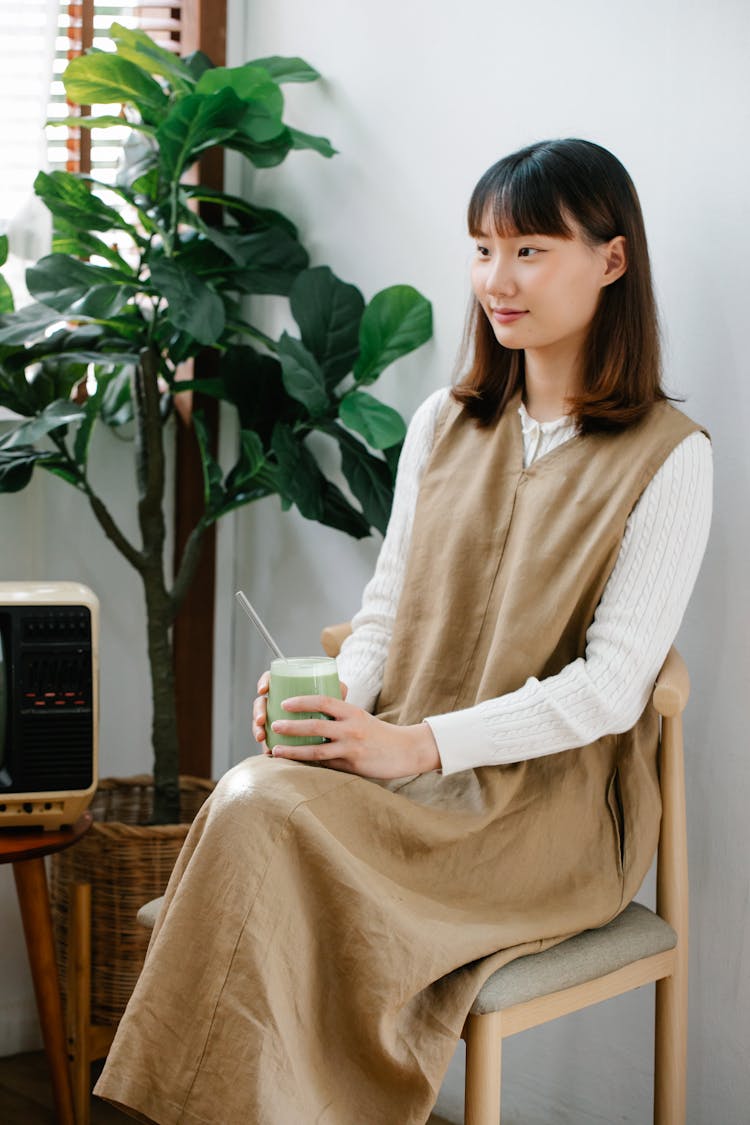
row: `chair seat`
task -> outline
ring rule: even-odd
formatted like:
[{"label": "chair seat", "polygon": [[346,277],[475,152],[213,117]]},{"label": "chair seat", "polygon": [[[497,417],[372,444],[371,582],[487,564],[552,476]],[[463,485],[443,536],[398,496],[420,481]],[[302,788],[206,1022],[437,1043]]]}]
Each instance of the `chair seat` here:
[{"label": "chair seat", "polygon": [[[584,932],[540,953],[520,957],[495,972],[482,987],[470,1010],[474,1014],[484,1014],[497,1011],[586,982],[615,971],[640,959],[674,948],[676,944],[676,933],[663,919],[641,904],[633,902],[616,918],[602,927]],[[152,930],[164,900],[160,897],[145,904],[137,913],[138,923]]]},{"label": "chair seat", "polygon": [[155,923],[163,903],[164,895],[143,905],[138,911],[136,916],[138,923],[151,931],[154,927]]},{"label": "chair seat", "polygon": [[472,1014],[485,1014],[504,1010],[512,1006],[581,984],[615,971],[643,958],[674,948],[677,941],[676,933],[663,919],[641,904],[633,902],[616,918],[600,928],[586,931],[542,952],[520,957],[499,969],[484,984],[471,1009]]}]

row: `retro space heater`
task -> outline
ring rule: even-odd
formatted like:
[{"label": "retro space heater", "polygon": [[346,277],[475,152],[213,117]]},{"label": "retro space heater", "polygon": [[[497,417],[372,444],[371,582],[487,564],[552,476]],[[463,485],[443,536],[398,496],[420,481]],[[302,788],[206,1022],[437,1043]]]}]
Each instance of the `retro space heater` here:
[{"label": "retro space heater", "polygon": [[98,716],[98,599],[88,587],[74,582],[0,582],[0,827],[42,827],[50,829],[73,823],[90,802],[97,782]]}]

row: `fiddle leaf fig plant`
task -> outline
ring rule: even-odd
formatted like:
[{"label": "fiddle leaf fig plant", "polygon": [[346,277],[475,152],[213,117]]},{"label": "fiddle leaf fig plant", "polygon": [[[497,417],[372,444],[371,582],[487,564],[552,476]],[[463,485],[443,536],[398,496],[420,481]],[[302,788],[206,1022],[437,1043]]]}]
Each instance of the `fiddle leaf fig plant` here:
[{"label": "fiddle leaf fig plant", "polygon": [[[113,25],[111,51],[93,51],[69,62],[63,77],[69,102],[114,110],[70,119],[82,128],[130,128],[126,159],[114,184],[69,172],[39,172],[34,188],[54,219],[52,251],[27,270],[27,286],[34,302],[15,311],[7,285],[0,281],[0,404],[18,416],[0,438],[0,491],[15,492],[27,486],[35,468],[54,474],[86,497],[105,535],[135,569],[143,582],[153,702],[155,821],[178,820],[178,763],[171,627],[193,577],[204,533],[216,520],[246,503],[274,494],[307,517],[359,538],[385,529],[392,500],[394,475],[406,425],[400,415],[366,390],[389,364],[426,342],[432,333],[429,301],[408,285],[394,285],[369,300],[323,265],[312,268],[293,221],[280,212],[185,178],[209,148],[238,151],[259,169],[278,165],[294,149],[310,149],[328,158],[335,153],[328,139],[299,132],[284,121],[283,82],[314,82],[320,75],[302,59],[273,56],[232,68],[216,67],[201,52],[179,59],[142,33]],[[222,400],[237,412],[239,437],[234,465],[223,467],[211,456],[208,428],[198,411],[193,417],[204,477],[204,508],[187,541],[172,581],[168,578],[165,473],[173,400],[193,389]],[[132,437],[138,540],[119,527],[107,497],[101,494],[89,451],[96,426]],[[299,331],[273,339],[250,319],[246,298],[257,293],[286,298]],[[323,433],[338,446],[345,489],[325,475],[309,437]],[[186,364],[205,351],[216,353],[211,377],[185,378]],[[0,257],[4,261],[8,244],[0,238]]]}]

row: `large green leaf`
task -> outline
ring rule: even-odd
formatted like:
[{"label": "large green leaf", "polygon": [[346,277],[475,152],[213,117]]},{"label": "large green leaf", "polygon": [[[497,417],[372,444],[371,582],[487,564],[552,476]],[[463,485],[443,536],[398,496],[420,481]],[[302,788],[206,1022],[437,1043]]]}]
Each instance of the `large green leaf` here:
[{"label": "large green leaf", "polygon": [[198,214],[186,212],[184,220],[196,229],[205,239],[219,249],[237,265],[244,265],[245,255],[242,245],[243,231],[236,226],[213,226],[205,222]]},{"label": "large green leaf", "polygon": [[140,132],[150,137],[155,135],[155,127],[136,121],[131,121],[119,115],[107,114],[99,115],[73,115],[63,118],[51,118],[47,120],[46,125],[51,128],[77,128],[90,129],[126,128]]},{"label": "large green leaf", "polygon": [[114,246],[92,234],[84,230],[78,230],[72,225],[63,220],[58,220],[55,226],[52,243],[53,252],[81,258],[89,258],[93,256],[98,256],[108,261],[118,270],[124,273],[132,270],[130,264],[122,257]]},{"label": "large green leaf", "polygon": [[158,168],[159,158],[159,151],[155,141],[155,129],[153,142],[140,145],[137,150],[133,144],[124,149],[125,158],[120,162],[115,183],[109,185],[110,189],[123,197],[137,209],[140,222],[146,231],[156,232],[157,227],[150,215],[155,201],[160,201],[160,189],[163,201],[165,188],[161,181]]},{"label": "large green leaf", "polygon": [[345,395],[339,402],[339,417],[348,428],[362,435],[371,447],[382,450],[403,441],[406,433],[406,425],[400,414],[392,408],[382,403],[366,392],[354,390]]},{"label": "large green leaf", "polygon": [[390,471],[385,462],[375,457],[355,438],[337,425],[328,430],[338,441],[342,457],[342,470],[352,492],[361,505],[365,518],[382,533],[385,534],[393,500],[393,489]]},{"label": "large green leaf", "polygon": [[319,417],[327,411],[330,403],[323,373],[316,360],[302,342],[293,338],[284,331],[278,343],[278,357],[281,364],[284,387],[289,395],[304,405],[312,417]]},{"label": "large green leaf", "polygon": [[186,90],[193,87],[195,79],[190,67],[174,53],[160,46],[149,36],[141,30],[127,28],[118,23],[113,23],[109,32],[110,37],[117,45],[117,55],[136,64],[150,73],[167,78],[175,90]]},{"label": "large green leaf", "polygon": [[201,351],[203,345],[196,340],[192,333],[178,329],[169,321],[159,318],[159,322],[153,336],[154,343],[161,352],[168,355],[173,364],[180,364],[193,357]]},{"label": "large green leaf", "polygon": [[52,324],[61,320],[60,313],[49,306],[39,303],[34,303],[25,306],[14,312],[0,316],[0,345],[15,346],[26,343],[44,336],[47,328]]},{"label": "large green leaf", "polygon": [[399,442],[391,446],[387,447],[383,450],[384,458],[390,472],[392,482],[395,484],[400,457],[404,442]]},{"label": "large green leaf", "polygon": [[280,83],[284,82],[295,83],[310,82],[320,78],[320,73],[299,57],[289,57],[274,56],[253,60],[251,65],[255,67],[261,67],[268,72],[275,82]]},{"label": "large green leaf", "polygon": [[[37,414],[54,401],[70,399],[73,386],[85,377],[88,365],[92,363],[106,367],[119,362],[131,365],[137,361],[137,350],[130,352],[128,342],[97,325],[86,324],[70,330],[62,328],[24,348],[16,347],[5,355],[0,378],[0,397],[6,399],[8,395],[16,400],[15,411],[25,415]],[[126,350],[118,353],[118,346]]]},{"label": "large green leaf", "polygon": [[255,431],[242,429],[240,433],[240,448],[238,460],[226,479],[226,490],[228,494],[234,496],[248,491],[256,480],[257,474],[265,464],[265,456],[261,439]]},{"label": "large green leaf", "polygon": [[116,428],[130,422],[133,417],[133,409],[131,393],[131,377],[132,367],[123,367],[116,370],[106,384],[100,406],[100,415],[103,422],[110,427]]},{"label": "large green leaf", "polygon": [[113,377],[113,373],[106,374],[100,373],[97,378],[95,394],[89,396],[83,406],[83,416],[77,430],[73,447],[73,455],[77,465],[83,469],[87,462],[89,446],[94,426],[99,416],[102,401],[108,385]]},{"label": "large green leaf", "polygon": [[254,431],[260,436],[264,448],[270,448],[273,427],[278,420],[291,426],[303,413],[303,407],[287,395],[282,380],[281,365],[276,358],[261,353],[246,345],[232,345],[222,357],[221,370],[221,381],[223,385],[223,396],[236,406],[241,428]]},{"label": "large green leaf", "polygon": [[70,359],[61,359],[56,356],[51,360],[44,356],[27,367],[27,361],[36,348],[28,349],[18,349],[6,356],[0,372],[0,402],[19,415],[33,419],[52,403],[58,401],[69,401],[73,387],[85,374],[85,366]]},{"label": "large green leaf", "polygon": [[220,296],[193,274],[181,268],[178,261],[166,259],[159,259],[151,264],[151,282],[155,290],[168,301],[168,320],[178,328],[189,333],[203,345],[214,344],[222,334],[225,324],[224,306]]},{"label": "large green leaf", "polygon": [[0,275],[0,316],[14,311],[14,301],[12,291],[6,280]]},{"label": "large green leaf", "polygon": [[241,133],[252,143],[262,145],[275,142],[284,135],[286,131],[282,121],[283,95],[276,81],[272,79],[266,69],[250,64],[235,68],[217,67],[205,72],[200,79],[196,88],[197,92],[204,94],[216,94],[230,88],[243,102],[247,111],[241,126]]},{"label": "large green leaf", "polygon": [[287,131],[280,117],[275,116],[273,112],[262,102],[248,102],[246,115],[242,123],[240,132],[253,143],[262,144],[272,143]]},{"label": "large green leaf", "polygon": [[5,264],[8,258],[9,246],[8,238],[6,234],[2,234],[0,237],[0,266]]},{"label": "large green leaf", "polygon": [[203,151],[226,140],[237,128],[247,114],[247,107],[237,96],[232,89],[223,89],[212,95],[190,94],[180,99],[173,105],[157,130],[156,137],[160,152],[160,163],[165,179],[170,181],[179,179],[184,169],[194,162]]},{"label": "large green leaf", "polygon": [[0,439],[0,447],[6,450],[32,444],[40,438],[68,424],[79,421],[85,416],[83,408],[74,403],[67,401],[57,401],[52,403],[39,413],[37,417],[23,423],[10,433]]},{"label": "large green leaf", "polygon": [[196,81],[208,70],[214,68],[214,64],[210,58],[202,51],[196,50],[183,57],[183,62],[190,72],[192,76]]},{"label": "large green leaf", "polygon": [[236,244],[244,257],[244,266],[230,275],[230,282],[243,292],[259,294],[287,295],[299,273],[307,266],[309,260],[306,250],[281,227],[243,236]]},{"label": "large green leaf", "polygon": [[0,362],[0,406],[17,414],[26,416],[34,411],[29,404],[28,384],[22,373],[20,378],[9,375]]},{"label": "large green leaf", "polygon": [[98,196],[93,193],[89,185],[75,174],[67,172],[56,171],[52,173],[39,172],[34,182],[34,190],[54,216],[64,220],[74,227],[86,231],[109,231],[115,229],[124,229],[135,237],[137,233],[131,224],[127,223],[118,211],[104,203]]},{"label": "large green leaf", "polygon": [[229,87],[242,101],[261,103],[276,118],[280,118],[283,112],[283,95],[277,84],[269,75],[267,70],[250,63],[235,68],[215,67],[203,73],[196,86],[196,92],[200,94],[214,94]]},{"label": "large green leaf", "polygon": [[290,130],[284,126],[279,135],[268,141],[261,143],[244,134],[237,134],[228,139],[225,143],[227,148],[240,152],[257,167],[262,168],[274,167],[281,163],[292,149],[293,145]]},{"label": "large green leaf", "polygon": [[[194,186],[185,184],[181,189],[181,195],[195,202],[202,202],[224,208],[245,232],[272,227],[280,227],[293,237],[297,237],[297,229],[288,217],[272,209],[258,207],[245,199],[201,185]],[[189,222],[190,218],[186,213],[185,220]]]},{"label": "large green leaf", "polygon": [[68,99],[75,104],[86,105],[119,103],[131,105],[137,108],[147,125],[157,123],[166,111],[169,100],[159,83],[140,67],[116,54],[107,52],[92,52],[73,59],[69,62],[63,74],[63,81]]},{"label": "large green leaf", "polygon": [[21,490],[30,482],[35,463],[55,457],[53,451],[38,451],[31,447],[10,450],[0,449],[0,493],[13,493]]},{"label": "large green leaf", "polygon": [[129,289],[115,285],[94,286],[70,306],[69,313],[73,316],[85,316],[100,320],[106,320],[116,315],[121,311],[135,291],[135,287]]},{"label": "large green leaf", "polygon": [[299,150],[314,150],[324,157],[329,158],[335,155],[337,151],[328,139],[322,136],[310,134],[301,131],[290,127],[288,128],[293,148]]},{"label": "large green leaf", "polygon": [[203,472],[204,490],[204,498],[207,514],[214,515],[223,507],[225,500],[225,494],[222,482],[223,475],[220,467],[211,454],[209,436],[203,415],[197,410],[193,414],[193,423],[199,447]]},{"label": "large green leaf", "polygon": [[319,362],[328,387],[332,388],[351,370],[359,350],[359,326],[365,303],[361,293],[355,286],[344,283],[327,267],[317,267],[301,272],[295,281],[289,294],[291,309],[301,331],[302,341]]},{"label": "large green leaf", "polygon": [[272,437],[272,448],[277,460],[279,485],[282,497],[294,503],[306,518],[320,520],[324,512],[324,494],[326,481],[311,453],[306,448],[300,439],[295,437],[290,427],[277,422],[274,427]]},{"label": "large green leaf", "polygon": [[359,539],[367,537],[371,533],[370,525],[363,515],[352,506],[340,490],[331,482],[326,480],[323,495],[323,514],[320,518],[320,522]]},{"label": "large green leaf", "polygon": [[[134,290],[135,277],[106,266],[95,266],[68,255],[55,253],[46,256],[26,270],[26,283],[30,293],[41,303],[62,312],[68,312],[79,302],[83,303],[75,309],[79,314],[106,317],[118,311]],[[100,310],[86,313],[82,305],[92,292],[100,287],[104,290],[101,296],[90,296],[92,310]]]},{"label": "large green leaf", "polygon": [[362,384],[371,383],[394,361],[424,343],[430,338],[432,330],[431,305],[415,288],[405,285],[396,285],[377,293],[372,299],[365,310],[360,326],[360,354],[354,368],[355,379]]}]

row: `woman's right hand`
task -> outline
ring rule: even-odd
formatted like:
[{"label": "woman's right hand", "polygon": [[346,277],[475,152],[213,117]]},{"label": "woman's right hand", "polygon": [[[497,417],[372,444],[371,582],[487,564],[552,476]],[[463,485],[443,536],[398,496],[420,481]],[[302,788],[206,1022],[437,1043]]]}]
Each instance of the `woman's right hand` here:
[{"label": "woman's right hand", "polygon": [[266,727],[267,700],[270,678],[270,671],[265,671],[258,680],[257,688],[258,694],[253,704],[252,713],[252,732],[256,742],[262,745],[263,751],[267,756],[272,753],[266,744]]},{"label": "woman's right hand", "polygon": [[[266,743],[267,700],[270,680],[270,671],[266,670],[260,677],[257,684],[258,695],[253,703],[252,714],[252,732],[255,739],[262,747],[264,754],[271,756],[271,751]],[[342,699],[346,700],[348,688],[344,683],[340,683]]]}]

